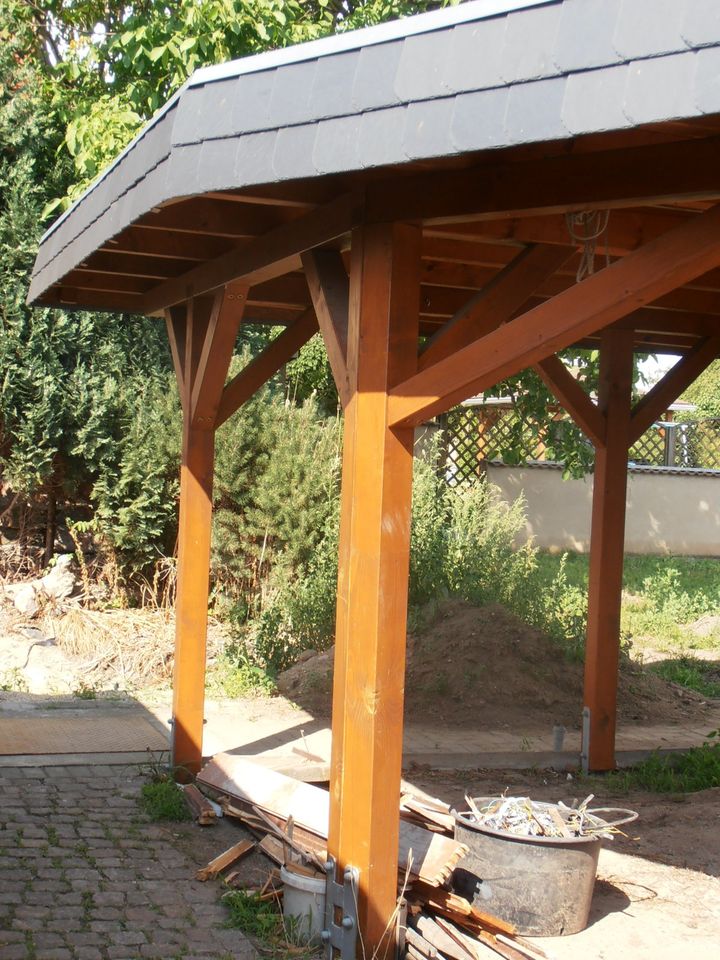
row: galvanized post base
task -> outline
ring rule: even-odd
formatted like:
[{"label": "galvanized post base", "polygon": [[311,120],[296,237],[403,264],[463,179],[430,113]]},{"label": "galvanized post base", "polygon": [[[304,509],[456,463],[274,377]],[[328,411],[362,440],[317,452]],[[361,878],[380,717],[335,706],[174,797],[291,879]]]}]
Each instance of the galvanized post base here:
[{"label": "galvanized post base", "polygon": [[[336,863],[330,856],[325,866],[326,876],[326,895],[324,925],[321,935],[324,948],[324,960],[332,960],[337,952],[343,960],[356,960],[356,948],[358,929],[357,904],[358,870],[349,866],[345,868],[343,882],[339,883],[335,880],[336,872]],[[341,913],[341,920],[338,924],[335,918],[337,908]]]}]

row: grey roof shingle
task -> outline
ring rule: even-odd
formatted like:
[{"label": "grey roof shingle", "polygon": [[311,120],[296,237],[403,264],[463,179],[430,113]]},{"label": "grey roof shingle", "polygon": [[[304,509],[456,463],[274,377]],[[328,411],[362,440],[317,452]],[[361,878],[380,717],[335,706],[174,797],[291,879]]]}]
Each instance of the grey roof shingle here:
[{"label": "grey roof shingle", "polygon": [[42,239],[30,295],[35,298],[115,234],[163,202],[190,194],[322,175],[587,134],[720,112],[720,2],[716,0],[480,0],[420,16],[198,71],[120,157]]}]

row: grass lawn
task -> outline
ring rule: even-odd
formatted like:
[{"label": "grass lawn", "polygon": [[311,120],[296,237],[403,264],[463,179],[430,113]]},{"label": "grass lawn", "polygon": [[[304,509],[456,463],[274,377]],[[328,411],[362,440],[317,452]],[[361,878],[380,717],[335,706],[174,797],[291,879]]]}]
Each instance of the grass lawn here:
[{"label": "grass lawn", "polygon": [[[639,654],[647,650],[659,651],[678,656],[691,655],[694,650],[720,648],[720,624],[703,636],[703,631],[692,627],[702,617],[720,615],[720,559],[670,556],[625,555],[622,611],[622,629],[624,636],[632,642],[634,651]],[[569,552],[566,557],[566,576],[570,584],[587,589],[588,555]],[[541,572],[549,582],[561,563],[560,556],[542,553],[537,556]]]}]

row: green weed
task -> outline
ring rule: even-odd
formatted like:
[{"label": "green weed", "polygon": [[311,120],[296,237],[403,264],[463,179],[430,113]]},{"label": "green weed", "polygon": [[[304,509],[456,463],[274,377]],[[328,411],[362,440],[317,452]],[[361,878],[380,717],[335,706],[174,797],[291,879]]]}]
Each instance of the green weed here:
[{"label": "green weed", "polygon": [[603,787],[618,792],[628,792],[632,790],[641,790],[658,793],[689,793],[720,786],[720,743],[717,738],[718,730],[711,732],[705,742],[700,746],[679,754],[668,754],[662,755],[655,753],[640,763],[630,768],[613,772],[602,779]]},{"label": "green weed", "polygon": [[699,660],[689,656],[683,656],[676,659],[667,660],[652,664],[649,669],[666,680],[670,681],[697,692],[708,698],[720,698],[720,671],[718,664]]},{"label": "green weed", "polygon": [[271,676],[261,667],[250,662],[242,651],[233,643],[219,658],[208,673],[207,689],[211,696],[233,699],[255,696],[272,696],[275,692],[275,684]]},{"label": "green weed", "polygon": [[228,926],[237,928],[249,935],[270,943],[277,942],[283,939],[285,934],[282,916],[278,912],[276,905],[270,901],[263,901],[257,895],[241,890],[233,890],[223,895],[223,901],[228,908],[230,915],[228,922]]},{"label": "green weed", "polygon": [[190,820],[192,816],[188,808],[183,791],[172,779],[168,779],[144,784],[141,790],[141,805],[145,811],[153,820],[170,821],[178,822]]},{"label": "green weed", "polygon": [[308,958],[317,954],[317,950],[310,946],[303,950],[303,936],[299,924],[282,916],[275,902],[262,900],[255,894],[240,890],[233,890],[223,895],[223,902],[227,905],[230,915],[226,926],[237,928],[267,945],[272,956],[278,958],[292,956],[297,958],[299,955]]},{"label": "green weed", "polygon": [[73,691],[73,696],[79,699],[86,700],[93,700],[97,699],[97,691],[95,687],[88,685],[83,681],[80,681],[79,687]]}]

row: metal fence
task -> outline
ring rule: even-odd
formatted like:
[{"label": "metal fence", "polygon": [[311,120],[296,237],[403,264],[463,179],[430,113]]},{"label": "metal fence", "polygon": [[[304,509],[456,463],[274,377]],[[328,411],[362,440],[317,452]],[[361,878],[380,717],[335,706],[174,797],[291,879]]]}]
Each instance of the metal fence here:
[{"label": "metal fence", "polygon": [[[512,463],[516,465],[549,461],[542,438],[543,432],[538,426],[521,421],[512,409],[480,406],[457,407],[447,414],[442,428],[446,461],[446,478],[452,486],[470,482],[482,473],[484,463],[491,460]],[[630,450],[629,464],[678,469],[698,469],[720,472],[720,418],[685,422],[660,422],[653,425]],[[515,451],[511,461],[502,453],[511,447]],[[566,415],[555,414],[555,418],[567,421]]]}]

